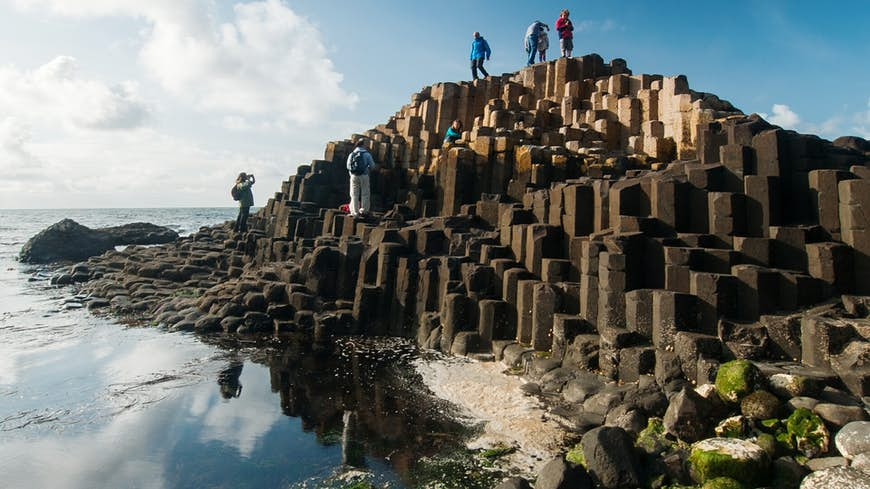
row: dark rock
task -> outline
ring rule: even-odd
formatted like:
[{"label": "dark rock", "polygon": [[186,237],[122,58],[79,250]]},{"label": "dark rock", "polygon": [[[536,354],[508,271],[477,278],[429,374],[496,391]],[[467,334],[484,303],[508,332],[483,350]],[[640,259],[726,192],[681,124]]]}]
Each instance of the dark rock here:
[{"label": "dark rock", "polygon": [[761,420],[773,418],[777,416],[780,406],[780,402],[778,398],[769,392],[763,391],[756,391],[742,399],[740,406],[742,414],[748,418],[754,420]]},{"label": "dark rock", "polygon": [[702,439],[711,432],[711,424],[712,420],[710,416],[711,403],[691,389],[685,388],[672,398],[663,419],[664,426],[669,433],[686,442],[694,442]]},{"label": "dark rock", "polygon": [[833,145],[842,148],[850,149],[859,152],[870,152],[870,142],[863,138],[856,136],[841,136],[833,140]]},{"label": "dark rock", "polygon": [[613,427],[602,427],[591,430],[582,436],[581,444],[587,468],[597,484],[606,488],[633,488],[640,487],[642,483],[638,457],[634,449],[632,437],[623,428]]},{"label": "dark rock", "polygon": [[108,235],[81,225],[70,219],[65,219],[50,226],[28,240],[21,250],[19,257],[20,261],[31,263],[45,263],[64,260],[83,260],[89,257],[101,254],[113,248],[115,243]]},{"label": "dark rock", "polygon": [[495,487],[494,489],[533,489],[529,482],[524,479],[517,477],[513,477],[508,479],[507,479]]},{"label": "dark rock", "polygon": [[562,391],[563,396],[565,400],[571,403],[582,402],[601,391],[604,387],[604,380],[596,374],[580,370],[573,379],[567,381]]},{"label": "dark rock", "polygon": [[867,416],[865,410],[859,406],[849,406],[830,403],[818,403],[811,409],[825,421],[836,427],[842,427],[852,422],[865,420]]},{"label": "dark rock", "polygon": [[101,254],[114,248],[114,246],[128,244],[160,244],[175,240],[179,236],[175,232],[167,228],[145,223],[136,223],[111,228],[91,229],[70,219],[65,219],[50,226],[28,240],[22,248],[19,257],[20,261],[31,263],[46,263],[58,261],[68,261],[81,260]]},{"label": "dark rock", "polygon": [[535,489],[584,489],[593,487],[591,480],[585,470],[581,467],[572,465],[566,462],[563,457],[558,457],[545,464],[538,474],[535,485]]}]

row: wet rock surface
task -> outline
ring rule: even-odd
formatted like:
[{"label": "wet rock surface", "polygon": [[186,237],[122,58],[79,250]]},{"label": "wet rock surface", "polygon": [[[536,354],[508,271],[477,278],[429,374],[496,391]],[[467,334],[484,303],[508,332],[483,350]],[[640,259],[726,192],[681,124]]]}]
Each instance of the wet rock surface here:
[{"label": "wet rock surface", "polygon": [[[808,471],[826,472],[840,453],[833,442],[841,429],[866,418],[866,397],[870,390],[870,243],[868,159],[853,140],[838,145],[775,127],[756,116],[746,116],[718,98],[689,89],[686,78],[631,74],[623,62],[607,64],[597,54],[532,66],[514,75],[424,88],[391,119],[363,135],[380,167],[372,173],[373,213],[362,220],[338,212],[348,189],[344,161],[354,141],[329,142],[323,158],[301,167],[250,221],[251,232],[232,235],[229,225],[205,228],[170,245],[112,250],[66,269],[64,281],[80,282],[87,307],[177,330],[232,334],[244,339],[302,333],[315,345],[343,335],[404,337],[447,354],[503,363],[505,373],[527,379],[526,394],[542,398],[553,417],[578,438],[563,446],[569,457],[553,471],[564,475],[580,464],[602,487],[658,487],[681,484],[767,484],[786,479],[790,488]],[[439,135],[455,117],[471,128],[456,145],[441,147]]]}]

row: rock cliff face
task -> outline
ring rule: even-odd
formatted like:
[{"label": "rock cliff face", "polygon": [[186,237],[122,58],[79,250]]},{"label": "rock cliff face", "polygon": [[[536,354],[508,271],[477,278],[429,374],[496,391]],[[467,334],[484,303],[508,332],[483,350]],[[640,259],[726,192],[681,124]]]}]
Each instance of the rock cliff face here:
[{"label": "rock cliff face", "polygon": [[[316,342],[336,333],[414,337],[421,346],[524,367],[543,392],[561,392],[567,418],[585,429],[607,423],[636,434],[650,417],[650,430],[694,441],[714,434],[708,415],[687,435],[680,430],[698,413],[731,414],[742,395],[727,399],[730,382],[711,387],[722,362],[747,373],[753,391],[769,386],[777,394],[758,394],[745,410],[745,417],[763,410],[751,403],[784,400],[770,412],[807,405],[807,394],[840,401],[853,419],[863,419],[864,409],[834,388],[846,388],[857,397],[870,395],[870,323],[867,318],[870,290],[870,174],[866,140],[842,137],[835,143],[775,127],[755,115],[747,116],[716,96],[691,90],[683,76],[633,75],[624,62],[591,55],[530,66],[517,73],[473,82],[435,84],[420,91],[385,124],[347,140],[328,143],[324,158],[302,166],[251,220],[253,231],[231,237],[227,226],[204,230],[174,246],[112,252],[73,268],[75,276],[92,279],[85,287],[101,300],[90,305],[143,315],[175,329],[253,333],[312,332]],[[347,154],[362,136],[380,166],[371,175],[375,215],[357,220],[336,210],[348,200]],[[459,142],[442,147],[443,133],[455,118],[467,128]],[[770,431],[788,442],[794,436],[771,424]],[[747,419],[715,430],[740,432]],[[827,424],[838,418],[822,408],[818,412]],[[709,384],[696,393],[689,384]],[[794,468],[794,459],[777,466]]]}]

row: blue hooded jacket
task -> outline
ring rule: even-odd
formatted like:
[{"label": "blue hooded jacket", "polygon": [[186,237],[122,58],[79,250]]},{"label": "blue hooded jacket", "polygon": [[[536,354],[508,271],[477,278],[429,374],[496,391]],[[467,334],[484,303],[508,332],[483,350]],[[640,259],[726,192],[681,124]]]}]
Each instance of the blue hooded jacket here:
[{"label": "blue hooded jacket", "polygon": [[490,47],[485,39],[481,35],[480,37],[473,39],[471,46],[470,60],[481,59],[486,58],[484,59],[489,60],[491,53]]}]

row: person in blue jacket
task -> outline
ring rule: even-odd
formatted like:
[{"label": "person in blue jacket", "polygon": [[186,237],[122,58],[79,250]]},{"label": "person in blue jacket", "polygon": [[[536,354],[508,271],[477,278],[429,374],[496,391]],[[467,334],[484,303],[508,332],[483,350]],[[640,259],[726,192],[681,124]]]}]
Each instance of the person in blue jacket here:
[{"label": "person in blue jacket", "polygon": [[478,68],[485,78],[489,76],[487,72],[484,68],[484,60],[490,60],[491,50],[487,41],[481,36],[479,32],[474,32],[470,55],[472,75],[474,80],[478,80]]},{"label": "person in blue jacket", "polygon": [[531,65],[535,63],[535,59],[539,49],[539,36],[545,29],[549,32],[549,26],[541,21],[534,21],[527,29],[524,41],[526,52],[528,56],[527,65]]}]

